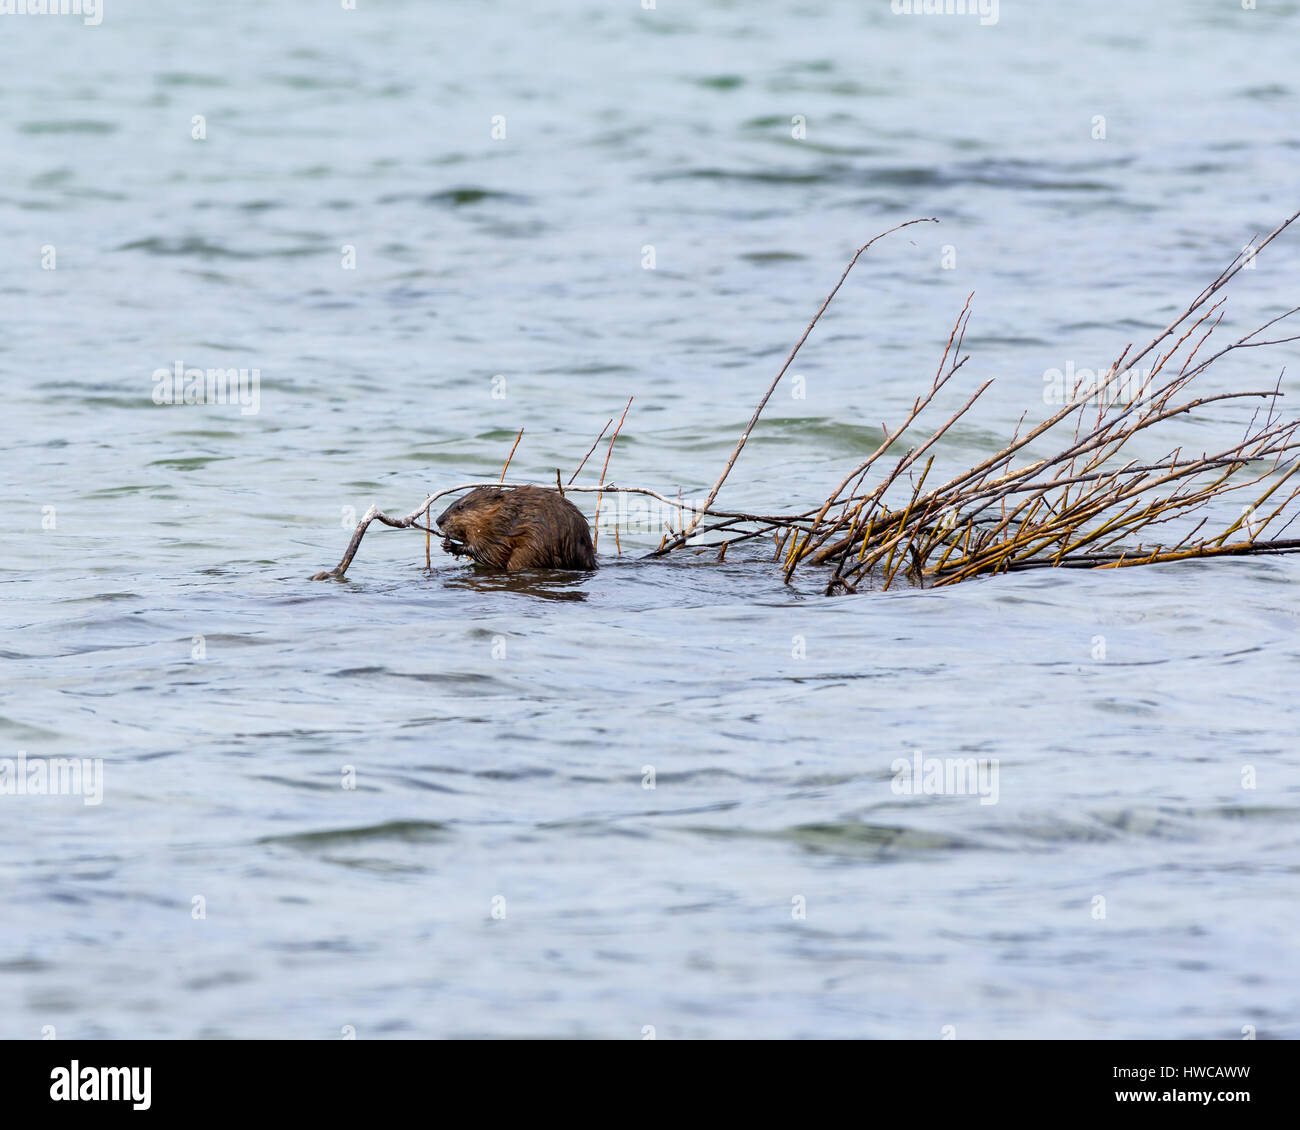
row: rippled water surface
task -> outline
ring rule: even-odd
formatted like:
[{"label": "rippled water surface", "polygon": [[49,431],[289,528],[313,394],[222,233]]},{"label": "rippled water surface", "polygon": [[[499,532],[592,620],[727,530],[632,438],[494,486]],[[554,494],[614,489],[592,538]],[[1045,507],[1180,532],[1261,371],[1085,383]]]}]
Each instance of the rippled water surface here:
[{"label": "rippled water surface", "polygon": [[[0,1036],[335,1037],[434,1036],[757,1037],[1218,1037],[1298,1035],[1297,558],[1052,574],[826,599],[812,581],[786,588],[764,549],[644,561],[655,535],[604,528],[596,574],[492,578],[425,546],[419,533],[373,528],[344,583],[306,579],[341,556],[352,520],[372,502],[404,514],[432,490],[497,474],[521,426],[511,476],[546,483],[573,470],[605,423],[635,397],[610,463],[611,478],[697,498],[715,478],[757,398],[858,244],[906,218],[937,216],[873,247],[812,337],[766,412],[721,501],[768,511],[818,502],[927,385],[966,295],[975,292],[967,368],[948,412],[987,376],[997,384],[937,453],[949,472],[997,450],[1025,410],[1041,416],[1046,369],[1106,366],[1126,342],[1148,340],[1248,241],[1297,209],[1296,4],[1003,4],[997,18],[894,16],[887,2],[634,3],[153,4],[108,0],[99,27],[72,17],[0,16],[2,490],[0,759],[102,758],[103,800],[0,795]],[[1285,236],[1235,283],[1225,333],[1280,313],[1300,294],[1300,242]],[[258,369],[258,404],[158,406],[152,373],[176,365]],[[995,759],[997,799],[895,792],[893,761],[921,757]],[[1295,345],[1216,366],[1205,389],[1295,383]],[[1177,421],[1148,454],[1233,440],[1244,418],[1228,408]]]}]

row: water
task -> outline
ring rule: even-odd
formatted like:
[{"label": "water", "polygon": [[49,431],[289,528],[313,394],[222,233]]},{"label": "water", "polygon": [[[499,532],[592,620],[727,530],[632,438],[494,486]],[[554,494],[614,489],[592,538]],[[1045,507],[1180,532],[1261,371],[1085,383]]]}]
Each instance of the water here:
[{"label": "water", "polygon": [[[521,425],[511,476],[546,483],[573,470],[603,425],[636,397],[611,461],[611,478],[697,498],[714,479],[761,391],[859,243],[908,217],[939,216],[873,247],[795,363],[807,397],[780,389],[721,497],[722,505],[782,508],[817,502],[928,383],[965,295],[975,292],[968,370],[949,411],[988,375],[998,382],[938,456],[951,471],[998,448],[1025,409],[1040,416],[1046,369],[1106,366],[1126,341],[1146,341],[1252,237],[1294,212],[1296,5],[1002,5],[998,20],[893,15],[883,3],[489,3],[447,13],[419,3],[157,6],[110,0],[98,28],[69,17],[0,16],[6,182],[0,194],[3,414],[2,756],[102,758],[104,798],[0,796],[0,1037],[340,1037],[399,1036],[788,1037],[1217,1037],[1296,1036],[1300,758],[1296,745],[1296,558],[1025,575],[943,589],[824,599],[811,580],[787,589],[762,551],[645,562],[653,535],[601,533],[602,570],[588,577],[487,578],[435,551],[427,572],[420,534],[373,528],[344,584],[306,580],[341,557],[352,516],[373,502],[405,514],[431,490],[497,474]],[[154,405],[153,371],[179,363],[260,370],[259,407]],[[1238,279],[1224,334],[1279,313],[1300,293],[1300,244],[1290,235]],[[916,755],[997,759],[997,800],[896,794],[892,762]],[[1270,384],[1297,352],[1290,344],[1207,373],[1206,391]],[[1162,447],[1232,442],[1244,420],[1234,407],[1174,422]]]}]

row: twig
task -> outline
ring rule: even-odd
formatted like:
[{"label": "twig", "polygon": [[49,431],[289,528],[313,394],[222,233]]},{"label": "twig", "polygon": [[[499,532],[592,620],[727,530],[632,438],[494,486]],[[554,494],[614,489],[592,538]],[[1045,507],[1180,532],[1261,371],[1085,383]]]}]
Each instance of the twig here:
[{"label": "twig", "polygon": [[514,454],[524,433],[524,428],[521,427],[500,475],[498,482],[504,482],[505,476]]},{"label": "twig", "polygon": [[[592,453],[598,445],[605,433],[613,422],[612,417],[607,423],[600,434],[594,442],[578,467],[568,481],[570,484],[575,480]],[[557,469],[557,480],[559,474]]]},{"label": "twig", "polygon": [[[601,475],[601,483],[603,486],[614,444],[620,432],[633,398],[630,396],[615,431],[610,440]],[[597,494],[596,513],[593,538],[593,548],[598,548],[599,524],[600,511],[603,494],[598,492]]]},{"label": "twig", "polygon": [[714,484],[696,518],[673,539],[669,546],[675,547],[686,543],[699,521],[708,511],[744,447],[763,409],[814,327],[830,304],[860,257],[878,240],[907,226],[923,222],[939,223],[936,218],[919,218],[904,222],[876,236],[857,249],[832,290],[807,326],[759,402],[718,479]]}]

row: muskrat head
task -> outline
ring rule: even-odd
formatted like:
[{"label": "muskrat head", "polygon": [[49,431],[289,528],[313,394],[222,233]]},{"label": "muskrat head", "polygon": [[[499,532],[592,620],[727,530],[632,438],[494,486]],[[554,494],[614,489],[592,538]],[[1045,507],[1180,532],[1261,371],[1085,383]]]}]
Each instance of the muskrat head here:
[{"label": "muskrat head", "polygon": [[448,507],[436,520],[437,527],[446,536],[442,546],[447,551],[460,556],[472,555],[471,550],[484,539],[485,526],[505,498],[505,492],[491,487],[481,487],[473,490]]}]

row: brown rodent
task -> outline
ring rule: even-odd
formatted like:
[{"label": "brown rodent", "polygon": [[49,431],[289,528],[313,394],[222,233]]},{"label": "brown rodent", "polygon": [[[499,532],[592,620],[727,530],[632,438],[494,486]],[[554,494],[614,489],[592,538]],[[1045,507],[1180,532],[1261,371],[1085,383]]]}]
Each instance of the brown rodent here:
[{"label": "brown rodent", "polygon": [[587,521],[583,513],[556,490],[532,486],[504,488],[478,487],[460,499],[440,515],[435,524],[446,537],[441,548],[458,556],[468,556],[481,565],[509,571],[539,568],[586,570],[596,569],[596,557]]}]

